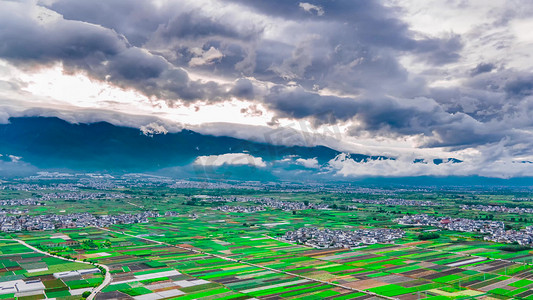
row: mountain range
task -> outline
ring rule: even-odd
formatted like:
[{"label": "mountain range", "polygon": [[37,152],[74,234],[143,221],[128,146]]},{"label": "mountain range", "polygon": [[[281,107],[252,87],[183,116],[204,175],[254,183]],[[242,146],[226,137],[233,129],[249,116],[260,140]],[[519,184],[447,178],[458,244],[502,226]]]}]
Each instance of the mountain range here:
[{"label": "mountain range", "polygon": [[[86,124],[73,124],[55,117],[21,117],[9,119],[9,123],[0,125],[0,153],[5,162],[22,162],[40,170],[66,170],[88,172],[126,173],[135,172],[157,172],[180,177],[209,176],[257,180],[296,177],[303,179],[310,177],[331,176],[327,164],[333,160],[351,159],[357,162],[381,160],[394,160],[394,157],[346,153],[324,146],[307,147],[275,145],[251,141],[230,137],[206,135],[188,130],[172,133],[148,135],[136,128],[116,126],[106,122],[101,122]],[[437,165],[444,162],[460,163],[462,161],[452,158],[434,160],[429,162]],[[422,159],[417,159],[413,163],[428,163]]]}]

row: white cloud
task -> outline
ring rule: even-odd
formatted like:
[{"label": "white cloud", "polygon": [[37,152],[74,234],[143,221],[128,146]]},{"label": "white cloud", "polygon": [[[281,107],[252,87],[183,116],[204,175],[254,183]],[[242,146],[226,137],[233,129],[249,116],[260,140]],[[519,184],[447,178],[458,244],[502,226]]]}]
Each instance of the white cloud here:
[{"label": "white cloud", "polygon": [[300,2],[299,5],[299,7],[309,13],[314,13],[319,16],[323,16],[324,15],[324,11],[322,7],[308,3],[304,2]]},{"label": "white cloud", "polygon": [[382,160],[366,161],[357,162],[343,154],[328,162],[332,171],[339,175],[346,177],[395,177],[438,176],[478,176],[498,178],[525,177],[533,176],[533,169],[530,163],[518,162],[510,158],[491,161],[485,158],[474,159],[460,163],[445,162],[437,165],[431,162],[425,163],[414,163],[413,157],[404,157],[394,160]]},{"label": "white cloud", "polygon": [[147,136],[153,137],[153,135],[162,134],[166,134],[169,132],[168,131],[164,126],[154,122],[153,122],[146,125],[141,126],[140,129],[143,134]]},{"label": "white cloud", "polygon": [[8,155],[8,157],[12,160],[10,161],[17,163],[15,162],[19,162],[22,158],[23,157],[12,155]]},{"label": "white cloud", "polygon": [[0,124],[7,124],[9,121],[9,117],[10,117],[8,113],[3,111],[0,111]]},{"label": "white cloud", "polygon": [[11,161],[0,160],[0,176],[12,177],[15,176],[26,176],[33,175],[38,170],[36,167],[21,160],[21,158],[16,156],[8,155]]},{"label": "white cloud", "polygon": [[266,167],[266,163],[264,162],[262,158],[253,156],[245,153],[228,153],[220,155],[200,156],[193,162],[197,165],[208,166],[238,165],[246,165],[258,167]]},{"label": "white cloud", "polygon": [[305,167],[308,168],[318,169],[320,167],[317,159],[316,158],[312,158],[308,159],[298,158],[297,160],[296,158],[296,163]]},{"label": "white cloud", "polygon": [[199,48],[194,48],[194,51],[197,56],[192,58],[189,62],[189,66],[198,66],[211,64],[215,62],[217,60],[219,60],[224,56],[222,52],[221,52],[217,49],[213,47],[210,47],[210,49],[206,51],[203,50]]}]

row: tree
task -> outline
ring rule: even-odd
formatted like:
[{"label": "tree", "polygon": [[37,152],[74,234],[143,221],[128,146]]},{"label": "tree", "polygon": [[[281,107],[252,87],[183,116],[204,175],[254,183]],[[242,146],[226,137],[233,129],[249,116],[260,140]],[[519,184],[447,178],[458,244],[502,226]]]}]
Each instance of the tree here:
[{"label": "tree", "polygon": [[427,240],[439,238],[441,236],[437,233],[433,232],[425,232],[427,233],[422,233],[416,237],[420,240]]},{"label": "tree", "polygon": [[88,291],[86,291],[82,293],[82,297],[85,298],[89,297],[91,293]]}]

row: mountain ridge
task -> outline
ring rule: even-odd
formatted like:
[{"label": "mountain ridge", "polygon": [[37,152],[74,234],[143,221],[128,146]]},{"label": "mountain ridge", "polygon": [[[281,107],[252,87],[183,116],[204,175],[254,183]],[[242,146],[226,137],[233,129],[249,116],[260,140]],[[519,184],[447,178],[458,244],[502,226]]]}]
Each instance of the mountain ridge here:
[{"label": "mountain ridge", "polygon": [[[153,171],[160,169],[191,164],[198,156],[220,155],[231,153],[246,153],[270,162],[293,156],[304,159],[316,158],[319,164],[323,164],[343,152],[323,146],[307,147],[274,145],[244,140],[232,137],[205,135],[186,129],[176,133],[157,134],[152,136],[145,135],[137,128],[117,126],[104,122],[73,124],[56,117],[23,117],[19,118],[10,118],[8,124],[0,124],[0,153],[22,157],[24,161],[41,168],[62,168],[91,171],[114,171],[121,170],[126,172],[143,171]],[[357,161],[395,158],[350,153],[350,157]]]}]

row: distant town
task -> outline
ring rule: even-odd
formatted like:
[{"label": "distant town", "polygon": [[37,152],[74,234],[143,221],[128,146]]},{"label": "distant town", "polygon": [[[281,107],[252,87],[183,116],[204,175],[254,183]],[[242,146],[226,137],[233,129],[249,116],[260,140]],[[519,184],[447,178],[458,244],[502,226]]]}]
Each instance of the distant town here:
[{"label": "distant town", "polygon": [[397,229],[365,229],[352,231],[346,230],[341,230],[321,229],[317,227],[302,227],[295,231],[289,231],[283,236],[283,240],[295,243],[302,244],[317,248],[351,248],[360,246],[366,244],[387,243],[391,243],[395,240],[403,237],[405,233],[403,230]]},{"label": "distant town", "polygon": [[356,199],[351,200],[356,203],[369,204],[389,205],[394,206],[432,206],[443,205],[438,203],[430,201],[418,200],[393,199],[376,200]]},{"label": "distant town", "polygon": [[480,220],[476,220],[461,218],[439,217],[432,216],[425,214],[419,214],[417,215],[407,215],[395,220],[401,225],[420,226],[431,226],[449,230],[465,232],[478,232],[483,234],[487,234],[483,239],[487,241],[506,243],[515,243],[521,245],[533,246],[533,226],[529,226],[524,229],[518,230],[510,229],[506,230],[504,223],[499,221]]},{"label": "distant town", "polygon": [[[295,201],[284,201],[273,198],[264,197],[260,198],[252,197],[204,197],[202,201],[217,202],[250,202],[265,207],[287,211],[293,211],[311,209],[329,209],[329,205],[322,203],[311,203],[307,201],[303,201],[299,202]],[[231,208],[225,208],[225,211],[229,211],[234,210]],[[238,212],[239,208],[234,208],[235,212]]]},{"label": "distant town", "polygon": [[75,213],[62,215],[54,214],[50,214],[31,216],[0,216],[0,231],[5,232],[31,231],[38,230],[52,230],[62,228],[77,228],[93,226],[98,227],[105,227],[114,224],[148,223],[148,218],[158,217],[159,213],[151,211],[146,211],[138,214],[99,215],[95,215],[88,213]]},{"label": "distant town", "polygon": [[264,211],[265,209],[264,207],[260,206],[232,206],[224,205],[226,206],[221,206],[213,209],[221,211],[225,212],[240,213],[251,213],[255,212]]},{"label": "distant town", "polygon": [[396,222],[402,225],[419,226],[432,226],[448,230],[467,232],[493,233],[499,231],[504,230],[504,223],[499,221],[480,220],[476,220],[460,218],[453,218],[445,216],[435,216],[424,214],[419,214],[415,215],[406,215],[400,218],[396,219]]},{"label": "distant town", "polygon": [[16,199],[4,200],[0,200],[0,206],[38,206],[43,205],[45,204],[41,202],[36,200],[37,199],[33,199],[29,198],[31,199]]},{"label": "distant town", "polygon": [[463,205],[462,204],[461,209],[466,210],[476,210],[486,212],[501,212],[505,213],[522,214],[533,214],[533,208],[513,207],[502,206],[482,205]]}]

